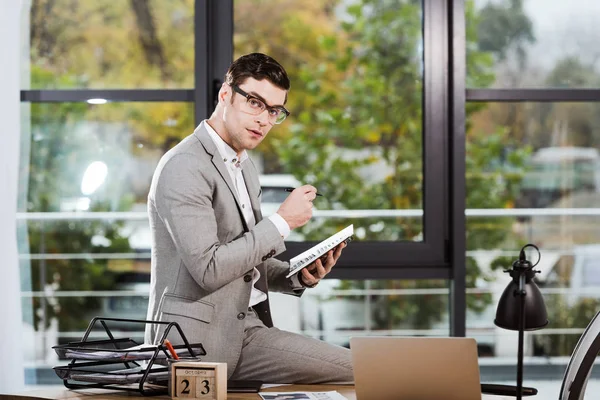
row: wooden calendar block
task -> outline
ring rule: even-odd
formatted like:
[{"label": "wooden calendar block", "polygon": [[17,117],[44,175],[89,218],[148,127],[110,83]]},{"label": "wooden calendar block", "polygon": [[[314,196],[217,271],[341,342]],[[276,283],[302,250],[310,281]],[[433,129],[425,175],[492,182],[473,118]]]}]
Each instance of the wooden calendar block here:
[{"label": "wooden calendar block", "polygon": [[195,362],[182,361],[171,363],[171,398],[176,399],[221,400],[226,400],[227,396],[227,363]]},{"label": "wooden calendar block", "polygon": [[200,380],[200,379],[196,381],[196,398],[203,399],[212,399],[215,381],[214,378],[205,378]]},{"label": "wooden calendar block", "polygon": [[186,376],[177,376],[176,397],[185,398],[194,398],[196,393],[196,379],[190,379]]}]

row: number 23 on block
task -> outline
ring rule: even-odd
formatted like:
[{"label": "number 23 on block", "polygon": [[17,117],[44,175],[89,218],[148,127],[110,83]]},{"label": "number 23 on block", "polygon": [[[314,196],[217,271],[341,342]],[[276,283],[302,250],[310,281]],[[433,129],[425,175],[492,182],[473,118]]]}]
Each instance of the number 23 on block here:
[{"label": "number 23 on block", "polygon": [[226,382],[227,373],[225,363],[185,362],[178,362],[171,365],[172,383],[172,389],[171,398],[176,399],[183,398],[187,399],[216,400],[225,400],[227,391]]}]

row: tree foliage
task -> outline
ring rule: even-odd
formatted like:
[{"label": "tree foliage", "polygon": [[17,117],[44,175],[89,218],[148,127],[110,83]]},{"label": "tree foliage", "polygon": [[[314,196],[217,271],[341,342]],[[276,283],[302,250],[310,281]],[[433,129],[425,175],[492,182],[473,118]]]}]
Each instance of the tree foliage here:
[{"label": "tree foliage", "polygon": [[[422,40],[421,2],[364,0],[354,2],[338,11],[338,26],[318,40],[320,59],[309,58],[298,70],[299,84],[292,88],[293,95],[298,90],[305,95],[302,103],[296,104],[289,135],[270,138],[283,169],[301,181],[311,183],[328,195],[315,206],[319,208],[393,210],[422,208],[423,176],[422,128],[423,112]],[[505,131],[475,132],[468,150],[467,168],[473,173],[468,179],[467,203],[472,207],[505,207],[511,204],[527,150],[512,150]],[[408,296],[387,295],[373,298],[375,302],[374,323],[379,328],[393,328],[399,326],[429,327],[444,317],[447,305],[442,295]],[[352,219],[359,240],[423,240],[423,228],[419,218],[382,218]],[[489,249],[504,241],[510,230],[510,220],[492,224],[484,223],[473,226],[468,238],[470,248],[483,244]],[[469,51],[467,61],[471,78],[486,86],[494,81],[492,53]],[[394,289],[435,288],[446,287],[443,281],[379,281],[371,283],[371,288]],[[331,219],[303,228],[306,238],[316,240],[345,226],[350,220]],[[473,259],[468,259],[468,287],[484,277]],[[469,307],[480,311],[491,301],[489,296],[469,297]],[[467,30],[468,48],[472,48],[477,41],[475,25],[470,23]],[[365,287],[363,282],[343,281],[340,288]],[[474,20],[478,17],[470,1],[467,8],[467,18]],[[277,49],[277,35],[268,42]],[[474,105],[467,112],[472,113],[482,107]],[[489,202],[489,194],[494,193],[493,204]]]},{"label": "tree foliage", "polygon": [[[121,88],[186,87],[193,82],[193,38],[193,1],[162,2],[130,1],[105,1],[85,2],[66,0],[40,0],[32,2],[30,18],[31,87],[37,89]],[[85,167],[99,156],[115,171],[120,168],[124,173],[110,173],[105,183],[89,199],[89,211],[129,211],[134,201],[145,201],[146,186],[141,193],[134,191],[135,185],[120,155],[131,153],[158,158],[166,145],[187,134],[181,126],[193,127],[191,107],[170,103],[133,103],[115,107],[111,105],[93,106],[83,103],[35,103],[30,106],[31,122],[30,161],[23,171],[26,176],[27,202],[23,207],[29,212],[56,212],[65,210],[65,204],[83,198],[80,188]],[[31,264],[33,289],[50,293],[57,291],[88,291],[114,289],[117,274],[112,266],[115,260],[80,257],[86,254],[132,252],[121,221],[75,221],[28,222],[29,253],[59,256],[54,259],[32,259]],[[34,297],[35,327],[41,319],[48,325],[53,317],[58,319],[61,332],[85,328],[89,318],[101,311],[102,298],[92,296],[50,297],[46,299]],[[152,148],[161,150],[158,155],[152,154]]]},{"label": "tree foliage", "polygon": [[[82,198],[78,183],[82,181],[81,165],[89,164],[90,138],[75,133],[88,108],[85,103],[37,103],[31,105],[31,132],[30,157],[27,169],[27,202],[24,208],[29,212],[57,212],[62,210],[66,201]],[[114,274],[107,269],[108,260],[102,260],[79,258],[69,259],[69,255],[91,253],[126,252],[130,250],[128,240],[120,233],[121,223],[90,221],[30,221],[27,227],[30,253],[44,255],[67,255],[53,259],[35,259],[31,261],[33,289],[50,293],[57,291],[83,291],[108,289],[114,286]],[[36,328],[45,329],[37,325],[41,321],[48,325],[52,318],[58,318],[60,330],[67,331],[81,329],[86,326],[91,312],[100,308],[100,298],[87,296],[50,298],[34,297],[33,306],[35,310],[34,321]],[[76,85],[76,81],[70,76],[60,77],[34,66],[32,70],[32,78],[41,83],[47,80],[67,85]],[[104,200],[96,201],[92,200],[90,206],[92,212],[127,208],[128,198],[122,198],[116,206]],[[102,237],[110,246],[93,244],[93,237]],[[104,189],[109,192],[118,189],[113,186]]]},{"label": "tree foliage", "polygon": [[498,60],[503,61],[513,52],[516,56],[520,66],[523,66],[527,58],[526,51],[526,45],[535,42],[535,37],[533,31],[532,21],[525,13],[523,9],[523,0],[509,0],[502,2],[488,2],[481,10],[479,14],[480,23],[478,24],[477,39],[480,50],[494,54]]},{"label": "tree foliage", "polygon": [[[346,2],[331,0],[238,0],[235,4],[235,56],[259,50],[271,55],[285,66],[291,78],[292,88],[288,108],[293,112],[286,124],[275,128],[257,152],[264,161],[265,173],[286,172],[328,194],[315,205],[320,209],[414,210],[423,208],[423,73],[422,2],[411,0],[361,0]],[[32,89],[112,88],[184,88],[193,87],[193,0],[155,1],[120,1],[34,0],[31,12]],[[173,103],[123,103],[116,107],[63,104],[31,105],[32,134],[27,211],[58,211],[65,196],[75,196],[73,181],[81,180],[80,162],[96,144],[74,134],[85,121],[113,128],[125,124],[129,142],[123,150],[151,162],[194,128],[192,106]],[[490,106],[479,103],[467,103],[467,208],[505,208],[513,206],[526,160],[532,149],[547,144],[543,131],[555,129],[551,117],[557,113],[574,129],[573,144],[586,146],[593,142],[596,107],[587,105],[537,106]],[[495,83],[497,64],[514,56],[521,67],[526,64],[526,46],[536,40],[531,23],[520,0],[493,1],[478,11],[471,0],[466,2],[467,87],[487,87]],[[130,251],[119,225],[94,222],[63,222],[51,224],[30,223],[31,253],[81,253]],[[426,329],[444,318],[447,295],[382,295],[371,299],[375,303],[374,324],[378,329],[405,326]],[[115,283],[104,260],[57,260],[46,264],[48,281],[34,284],[39,289],[47,285],[65,290],[93,290],[110,287]],[[359,240],[394,241],[419,241],[424,238],[421,218],[400,217],[352,219]],[[512,233],[513,220],[470,218],[466,243],[469,251],[522,243]],[[569,57],[558,63],[548,78],[549,85],[598,83],[594,70]],[[97,298],[82,298],[50,305],[51,312],[60,317],[62,330],[80,326],[82,311],[98,307]],[[97,200],[90,208],[97,211],[128,210],[134,202],[145,202],[146,190],[122,192],[115,201]],[[302,232],[308,240],[318,240],[351,222],[347,219],[331,219],[310,224]],[[446,281],[373,281],[371,288],[394,289],[444,288]],[[473,287],[490,278],[471,257],[467,259],[467,287]],[[532,124],[524,117],[531,109],[543,116],[539,135],[530,135]],[[490,296],[468,296],[468,307],[478,312],[490,304]],[[365,288],[365,282],[343,281],[341,287]],[[507,267],[505,259],[496,259],[491,268]],[[110,244],[98,245],[93,238],[104,237]],[[32,261],[33,268],[41,268],[40,261]]]}]

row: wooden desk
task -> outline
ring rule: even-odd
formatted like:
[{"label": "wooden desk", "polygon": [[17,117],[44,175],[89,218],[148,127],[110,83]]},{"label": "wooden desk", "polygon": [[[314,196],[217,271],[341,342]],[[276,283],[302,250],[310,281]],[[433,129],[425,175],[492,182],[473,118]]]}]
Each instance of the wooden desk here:
[{"label": "wooden desk", "polygon": [[[170,396],[158,396],[144,397],[137,393],[124,391],[112,391],[96,389],[78,390],[70,390],[66,388],[58,386],[57,388],[34,390],[20,393],[19,395],[0,395],[0,400],[4,399],[27,400],[54,399],[69,399],[73,400],[82,399],[104,399],[115,400],[139,398],[150,399],[170,399]],[[261,390],[265,392],[283,392],[306,391],[337,391],[350,400],[356,400],[354,385],[287,385]],[[228,393],[227,400],[261,399],[259,395],[255,393]]]}]

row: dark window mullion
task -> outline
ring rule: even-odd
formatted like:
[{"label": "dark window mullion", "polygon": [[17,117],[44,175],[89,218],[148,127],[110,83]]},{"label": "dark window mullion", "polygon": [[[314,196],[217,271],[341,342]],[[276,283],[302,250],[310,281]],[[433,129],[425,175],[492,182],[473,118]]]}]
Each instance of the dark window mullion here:
[{"label": "dark window mullion", "polygon": [[[445,172],[448,168],[447,144],[449,127],[448,70],[448,28],[447,5],[445,1],[431,0],[423,0],[423,50],[424,77],[423,104],[423,214],[424,241],[430,247],[427,253],[423,255],[426,261],[436,261],[441,265],[446,265],[445,241],[448,236],[448,198],[445,190],[447,183]],[[397,257],[404,259],[404,255],[400,253]]]},{"label": "dark window mullion", "polygon": [[415,280],[420,279],[443,280],[449,280],[451,277],[451,271],[449,268],[436,266],[430,267],[426,266],[404,267],[387,268],[375,267],[369,267],[349,269],[340,268],[336,265],[327,277],[329,279],[374,280]]},{"label": "dark window mullion", "polygon": [[207,118],[207,113],[209,98],[206,88],[209,81],[208,76],[208,66],[207,59],[211,56],[208,53],[209,48],[208,43],[208,33],[209,13],[207,0],[195,0],[194,23],[194,33],[195,37],[194,44],[194,96],[195,104],[194,111],[195,123],[196,127],[204,118]]},{"label": "dark window mullion", "polygon": [[450,50],[450,67],[451,75],[449,89],[451,102],[450,139],[450,159],[449,163],[450,179],[450,184],[448,189],[450,197],[450,237],[448,249],[452,271],[450,286],[449,312],[450,316],[450,335],[455,336],[466,336],[466,219],[465,215],[466,201],[466,120],[465,97],[466,75],[466,39],[465,6],[464,0],[450,0],[449,14],[450,24],[449,31],[451,35],[448,41]]},{"label": "dark window mullion", "polygon": [[222,0],[213,2],[206,0],[196,0],[195,5],[195,88],[194,92],[195,102],[195,121],[197,126],[204,119],[209,117],[214,109],[218,91],[224,75],[232,61],[233,55],[233,0]]},{"label": "dark window mullion", "polygon": [[21,91],[21,101],[34,103],[41,102],[84,102],[93,99],[103,99],[112,102],[190,102],[194,101],[194,91],[190,89],[122,89],[71,89],[69,90],[25,90]]},{"label": "dark window mullion", "polygon": [[469,102],[596,102],[600,101],[600,89],[520,89],[517,88],[513,89],[466,89],[466,100]]},{"label": "dark window mullion", "polygon": [[[431,245],[421,242],[402,241],[398,242],[383,241],[375,242],[361,242],[357,241],[350,243],[344,251],[344,257],[341,257],[336,265],[336,269],[342,268],[346,269],[365,268],[369,269],[377,267],[386,268],[396,268],[411,267],[419,265],[428,266],[434,265],[441,267],[449,268],[449,263],[435,259],[430,256],[432,249]],[[316,242],[286,242],[287,251],[279,256],[284,260],[307,250],[312,246],[316,245]]]}]

